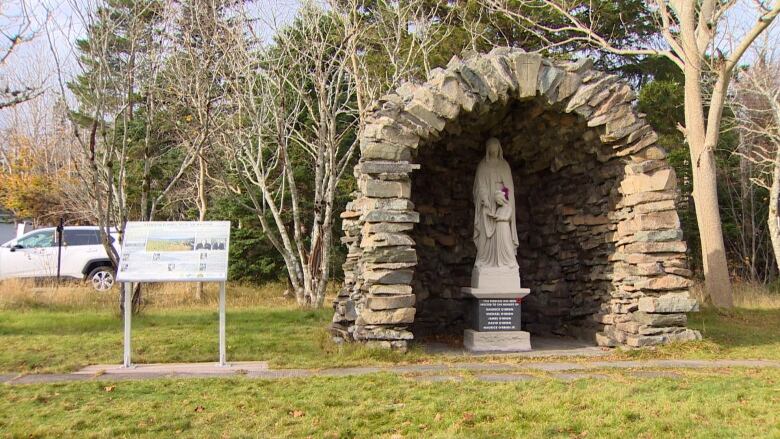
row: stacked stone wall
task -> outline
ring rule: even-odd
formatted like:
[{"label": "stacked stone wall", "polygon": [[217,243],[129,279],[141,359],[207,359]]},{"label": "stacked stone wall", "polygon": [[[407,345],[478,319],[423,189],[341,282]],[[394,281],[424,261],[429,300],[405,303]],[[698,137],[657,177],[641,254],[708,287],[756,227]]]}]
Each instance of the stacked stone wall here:
[{"label": "stacked stone wall", "polygon": [[471,179],[487,135],[500,137],[517,180],[521,275],[533,291],[523,308],[529,330],[591,336],[600,344],[638,346],[699,338],[698,333],[685,328],[685,313],[698,307],[688,294],[690,272],[685,268],[685,246],[674,207],[676,179],[652,130],[632,108],[633,91],[616,77],[593,70],[589,60],[559,64],[518,50],[499,48],[488,54],[452,60],[446,69],[435,69],[426,84],[407,84],[375,103],[361,138],[361,159],[355,170],[359,190],[342,215],[348,255],[345,265],[345,283],[334,304],[333,333],[340,340],[360,341],[384,347],[404,349],[416,333],[449,331],[463,324],[458,287],[467,285],[472,258]]}]

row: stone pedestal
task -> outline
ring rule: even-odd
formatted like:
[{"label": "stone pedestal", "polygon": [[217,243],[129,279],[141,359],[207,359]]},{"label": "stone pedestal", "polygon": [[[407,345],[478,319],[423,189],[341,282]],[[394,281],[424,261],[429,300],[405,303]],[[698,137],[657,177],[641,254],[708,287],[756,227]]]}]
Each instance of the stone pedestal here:
[{"label": "stone pedestal", "polygon": [[463,292],[472,298],[469,311],[470,329],[466,329],[464,333],[464,347],[468,350],[474,352],[519,352],[531,350],[529,333],[521,330],[521,300],[530,293],[530,289],[519,287],[519,275],[516,288],[497,288],[493,289],[477,288],[462,288]]},{"label": "stone pedestal", "polygon": [[529,332],[523,331],[492,331],[486,332],[467,329],[464,332],[464,347],[471,352],[515,352],[530,351],[531,349]]}]

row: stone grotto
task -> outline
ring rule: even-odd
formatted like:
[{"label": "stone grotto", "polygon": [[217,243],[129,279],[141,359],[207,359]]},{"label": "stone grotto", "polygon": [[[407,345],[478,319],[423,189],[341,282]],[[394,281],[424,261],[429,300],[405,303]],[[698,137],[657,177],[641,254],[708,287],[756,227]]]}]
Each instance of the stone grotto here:
[{"label": "stone grotto", "polygon": [[603,346],[642,346],[697,339],[701,334],[686,327],[686,314],[699,308],[689,294],[691,272],[687,269],[686,246],[675,207],[676,177],[651,127],[634,108],[635,95],[630,86],[617,77],[593,69],[592,60],[554,61],[518,49],[496,48],[491,53],[452,59],[446,68],[435,69],[424,84],[407,83],[375,102],[360,140],[361,154],[354,171],[359,187],[343,214],[343,243],[348,247],[344,284],[335,301],[331,331],[337,341],[358,341],[381,347],[405,350],[411,340],[429,337],[458,337],[466,325],[466,298],[460,289],[469,285],[476,251],[472,238],[474,223],[472,189],[476,165],[484,154],[485,139],[498,138],[513,174],[518,239],[517,258],[523,285],[532,291],[522,302],[522,328],[534,335],[559,335],[588,340]]}]

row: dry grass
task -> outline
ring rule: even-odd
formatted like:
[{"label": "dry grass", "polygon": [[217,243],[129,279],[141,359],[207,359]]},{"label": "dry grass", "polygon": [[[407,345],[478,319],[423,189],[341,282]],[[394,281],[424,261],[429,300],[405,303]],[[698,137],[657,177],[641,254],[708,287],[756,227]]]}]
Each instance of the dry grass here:
[{"label": "dry grass", "polygon": [[[112,310],[117,308],[120,290],[116,287],[109,292],[99,293],[87,285],[76,282],[68,282],[58,286],[53,283],[44,283],[15,279],[0,282],[0,310],[48,309],[71,310]],[[196,283],[161,283],[159,284],[145,284],[144,295],[144,309],[192,309],[207,308],[212,310],[218,305],[218,283],[205,283],[201,299],[196,299]],[[244,308],[260,306],[279,309],[296,308],[297,304],[294,300],[283,295],[286,288],[285,283],[270,283],[259,286],[229,283],[227,287],[227,300],[229,308]],[[336,287],[335,283],[330,289],[329,296],[335,295]]]},{"label": "dry grass", "polygon": [[[744,282],[735,282],[733,286],[733,295],[735,307],[747,309],[759,309],[763,310],[770,309],[780,309],[780,291],[766,285]],[[691,295],[702,304],[706,303],[703,283],[697,283],[691,290]]]}]

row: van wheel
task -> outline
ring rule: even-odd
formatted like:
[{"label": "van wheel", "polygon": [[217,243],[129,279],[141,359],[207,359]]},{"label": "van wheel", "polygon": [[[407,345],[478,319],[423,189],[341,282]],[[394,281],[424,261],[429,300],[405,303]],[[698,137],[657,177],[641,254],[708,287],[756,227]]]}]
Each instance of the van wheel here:
[{"label": "van wheel", "polygon": [[110,290],[113,286],[115,282],[115,278],[113,270],[109,267],[104,266],[93,269],[87,277],[96,291],[103,292]]}]

